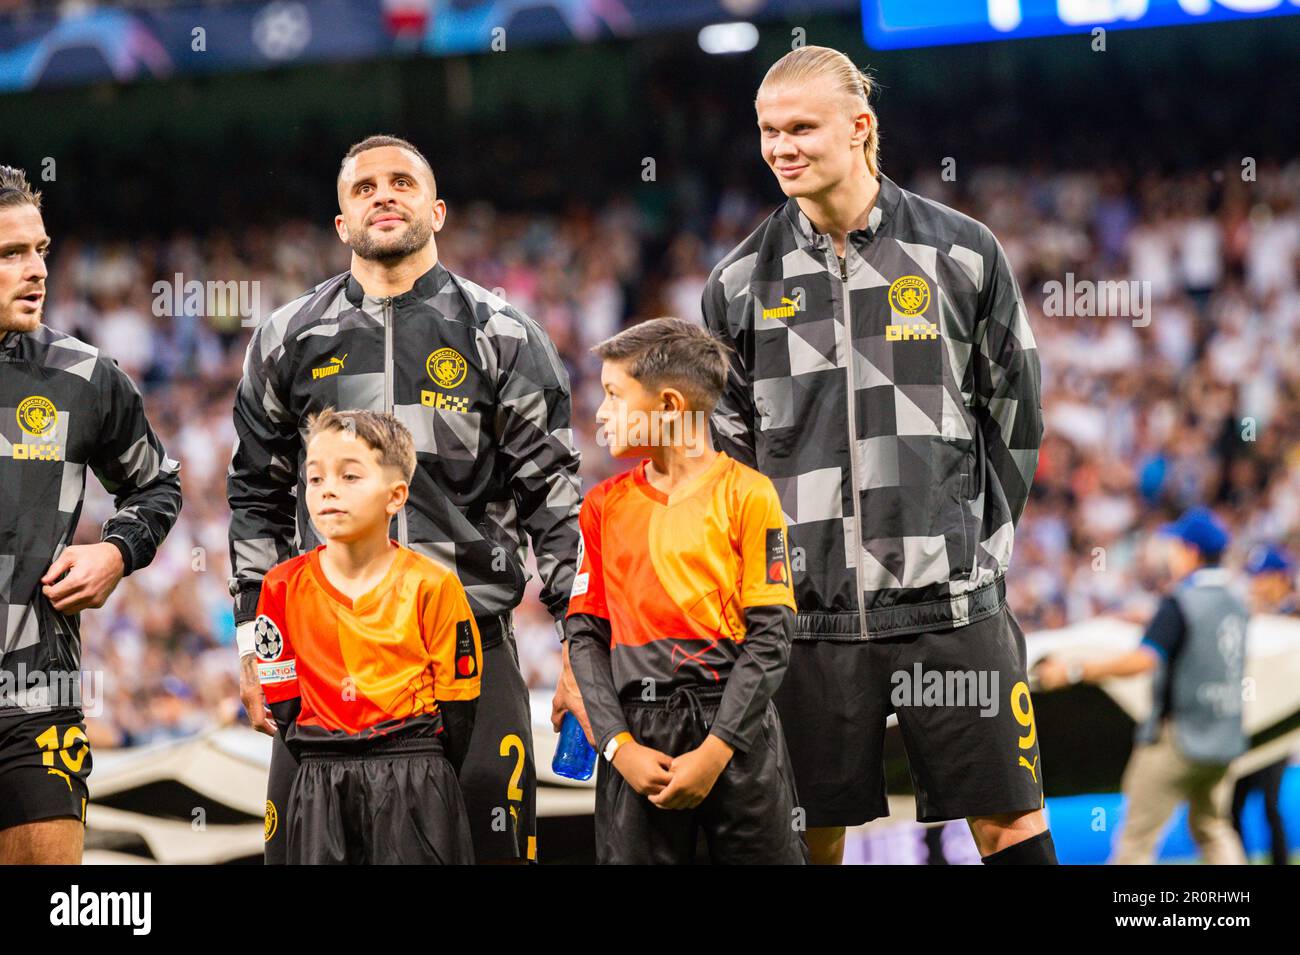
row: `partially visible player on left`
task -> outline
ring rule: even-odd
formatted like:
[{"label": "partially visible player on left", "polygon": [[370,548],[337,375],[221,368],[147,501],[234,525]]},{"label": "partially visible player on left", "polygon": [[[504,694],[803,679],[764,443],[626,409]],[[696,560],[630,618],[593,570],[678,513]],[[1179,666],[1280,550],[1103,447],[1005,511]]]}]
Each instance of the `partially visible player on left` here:
[{"label": "partially visible player on left", "polygon": [[[102,606],[124,575],[149,564],[180,513],[179,463],[169,458],[146,418],[140,392],[114,362],[91,345],[42,325],[49,238],[40,212],[41,194],[31,189],[22,170],[0,165],[0,609],[0,864],[80,863],[91,757],[85,730],[80,681],[79,612]],[[82,507],[87,466],[114,497],[116,512],[103,526],[100,543],[71,545]]]}]

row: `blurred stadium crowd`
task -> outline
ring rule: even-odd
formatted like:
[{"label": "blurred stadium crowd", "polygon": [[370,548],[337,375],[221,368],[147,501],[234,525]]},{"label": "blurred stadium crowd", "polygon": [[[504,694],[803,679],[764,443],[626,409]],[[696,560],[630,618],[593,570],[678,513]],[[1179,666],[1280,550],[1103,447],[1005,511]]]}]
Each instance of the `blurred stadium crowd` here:
[{"label": "blurred stadium crowd", "polygon": [[[939,176],[899,176],[900,185],[963,210],[993,228],[1018,275],[1042,359],[1046,434],[1030,505],[1018,532],[1007,598],[1026,632],[1057,627],[1108,612],[1146,618],[1161,582],[1144,555],[1153,528],[1192,502],[1216,506],[1235,532],[1232,566],[1259,540],[1300,545],[1300,162],[1259,164],[1253,181],[1243,181],[1238,158],[1218,166],[1133,172],[1123,163],[1079,173],[988,166],[948,183]],[[286,220],[278,227],[89,244],[56,233],[46,323],[97,344],[136,378],[170,454],[182,461],[184,511],[154,565],[127,578],[104,609],[83,616],[84,667],[106,673],[101,712],[89,721],[96,746],[134,745],[177,736],[240,718],[228,577],[225,477],[233,436],[230,407],[250,330],[234,315],[155,316],[155,282],[189,281],[257,281],[263,314],[347,266],[348,254],[328,224]],[[632,321],[669,313],[700,320],[699,296],[711,267],[769,212],[780,196],[734,188],[674,226],[628,193],[595,208],[575,204],[557,215],[507,213],[485,202],[453,204],[438,246],[445,265],[485,287],[496,288],[545,327],[568,365],[586,489],[617,469],[594,438],[600,385],[590,346]],[[1090,317],[1045,314],[1046,283],[1072,279],[1142,281],[1145,315]],[[516,618],[523,671],[532,687],[553,686],[559,664],[553,629],[536,597],[536,578]],[[112,505],[93,479],[79,533],[91,541]]]}]

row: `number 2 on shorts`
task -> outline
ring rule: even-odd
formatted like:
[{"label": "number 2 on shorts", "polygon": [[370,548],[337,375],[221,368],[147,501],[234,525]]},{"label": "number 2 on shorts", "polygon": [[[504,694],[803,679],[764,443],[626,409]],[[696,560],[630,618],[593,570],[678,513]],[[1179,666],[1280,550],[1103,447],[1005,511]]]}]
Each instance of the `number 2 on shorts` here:
[{"label": "number 2 on shorts", "polygon": [[507,800],[513,802],[518,802],[522,800],[524,793],[519,784],[524,768],[525,760],[525,751],[521,738],[515,734],[508,734],[501,739],[499,754],[503,757],[509,756],[512,750],[518,754],[515,768],[511,776],[507,792]]}]

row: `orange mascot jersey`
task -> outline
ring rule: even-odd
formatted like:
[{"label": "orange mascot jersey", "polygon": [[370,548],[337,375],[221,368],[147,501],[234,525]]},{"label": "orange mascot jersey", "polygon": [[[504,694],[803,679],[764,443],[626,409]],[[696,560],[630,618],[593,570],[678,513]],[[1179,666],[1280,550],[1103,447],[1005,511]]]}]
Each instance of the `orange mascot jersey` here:
[{"label": "orange mascot jersey", "polygon": [[585,497],[580,516],[580,558],[567,614],[589,614],[610,620],[612,669],[616,688],[626,700],[641,697],[651,679],[655,695],[662,698],[680,686],[720,685],[727,679],[745,636],[744,608],[776,604],[795,609],[784,521],[775,487],[767,477],[721,453],[703,474],[667,496],[646,481],[646,459],[629,471],[601,482]]},{"label": "orange mascot jersey", "polygon": [[300,713],[285,735],[286,742],[309,745],[315,741],[334,745],[390,733],[435,734],[441,730],[437,701],[471,700],[479,697],[482,662],[480,636],[465,593],[457,577],[443,565],[394,543],[398,553],[382,582],[354,602],[330,584],[319,561],[325,545],[273,567],[263,582],[254,630],[259,678],[269,704],[300,698]]}]

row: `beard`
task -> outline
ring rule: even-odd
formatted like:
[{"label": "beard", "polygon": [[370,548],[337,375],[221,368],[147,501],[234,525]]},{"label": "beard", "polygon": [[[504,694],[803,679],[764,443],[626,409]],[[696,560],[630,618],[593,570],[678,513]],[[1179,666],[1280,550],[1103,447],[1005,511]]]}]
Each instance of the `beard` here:
[{"label": "beard", "polygon": [[10,332],[28,333],[34,331],[39,325],[43,319],[43,306],[35,312],[19,311],[15,303],[8,306],[0,306],[0,335]]},{"label": "beard", "polygon": [[350,234],[349,248],[360,258],[384,264],[393,264],[423,249],[428,243],[432,234],[431,222],[427,220],[410,219],[405,230],[397,235],[376,240],[366,229]]}]

